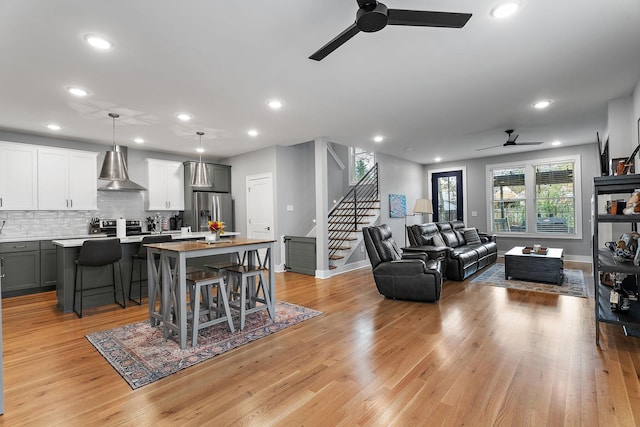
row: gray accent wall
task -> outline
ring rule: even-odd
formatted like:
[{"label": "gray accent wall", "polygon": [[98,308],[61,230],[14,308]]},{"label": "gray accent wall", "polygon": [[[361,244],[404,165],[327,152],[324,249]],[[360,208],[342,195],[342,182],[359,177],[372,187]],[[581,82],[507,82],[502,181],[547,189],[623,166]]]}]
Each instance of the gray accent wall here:
[{"label": "gray accent wall", "polygon": [[[416,163],[384,154],[376,154],[376,161],[379,167],[379,190],[381,206],[380,223],[387,223],[391,228],[394,239],[400,247],[405,246],[405,219],[408,225],[426,222],[430,220],[429,215],[421,216],[413,216],[413,208],[417,199],[425,197],[427,190],[424,184],[426,180],[424,176],[425,172],[422,166]],[[405,195],[407,218],[389,218],[389,194],[398,194]]]},{"label": "gray accent wall", "polygon": [[[600,175],[599,161],[597,144],[595,142],[582,145],[549,149],[474,159],[428,165],[424,167],[425,182],[430,168],[441,170],[451,166],[465,165],[467,173],[467,199],[465,204],[467,223],[468,227],[475,227],[482,231],[487,230],[487,204],[489,200],[486,185],[486,165],[514,162],[525,160],[572,155],[580,154],[582,175],[582,239],[559,239],[537,238],[535,242],[551,247],[563,247],[566,255],[583,256],[591,256],[591,197],[593,189],[593,178]],[[498,237],[498,251],[506,251],[515,246],[526,246],[534,243],[532,238],[516,237]],[[470,211],[478,211],[478,217],[471,217]]]}]

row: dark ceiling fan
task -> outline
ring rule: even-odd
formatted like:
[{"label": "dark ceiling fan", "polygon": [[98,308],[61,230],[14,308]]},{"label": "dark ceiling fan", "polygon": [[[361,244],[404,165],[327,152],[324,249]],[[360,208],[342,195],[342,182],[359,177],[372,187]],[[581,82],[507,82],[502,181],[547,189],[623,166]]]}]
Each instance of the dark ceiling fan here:
[{"label": "dark ceiling fan", "polygon": [[521,142],[517,143],[516,141],[520,134],[513,134],[514,130],[513,129],[509,129],[504,131],[508,134],[508,138],[506,142],[500,145],[493,146],[477,149],[475,151],[479,151],[499,147],[503,146],[505,147],[514,146],[535,145],[539,145],[544,143],[542,142]]},{"label": "dark ceiling fan", "polygon": [[310,56],[309,58],[318,61],[324,58],[361,31],[366,32],[375,32],[381,30],[387,25],[419,26],[434,27],[461,28],[465,25],[472,15],[468,13],[459,13],[424,11],[395,9],[388,9],[384,4],[374,0],[356,0],[359,6],[354,23],[332,40]]}]

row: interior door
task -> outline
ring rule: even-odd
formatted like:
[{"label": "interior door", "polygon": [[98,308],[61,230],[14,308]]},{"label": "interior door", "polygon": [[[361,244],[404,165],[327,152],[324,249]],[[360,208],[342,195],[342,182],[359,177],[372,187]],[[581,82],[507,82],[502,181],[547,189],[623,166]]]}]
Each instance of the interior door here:
[{"label": "interior door", "polygon": [[464,212],[463,205],[463,183],[461,170],[441,172],[432,174],[432,197],[434,208],[433,218],[435,222],[442,222],[458,220],[463,221],[463,216]]},{"label": "interior door", "polygon": [[248,176],[246,181],[247,201],[247,237],[261,239],[274,239],[274,217],[272,177],[270,173],[260,175]]}]

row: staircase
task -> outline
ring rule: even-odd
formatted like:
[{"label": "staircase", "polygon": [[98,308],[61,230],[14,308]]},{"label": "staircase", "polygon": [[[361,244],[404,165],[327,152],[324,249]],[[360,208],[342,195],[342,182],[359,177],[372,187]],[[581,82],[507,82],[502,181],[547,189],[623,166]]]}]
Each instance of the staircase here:
[{"label": "staircase", "polygon": [[335,206],[328,215],[329,269],[335,269],[345,264],[351,255],[363,240],[361,231],[363,227],[375,224],[380,215],[380,203],[378,189],[378,165],[376,164]]}]

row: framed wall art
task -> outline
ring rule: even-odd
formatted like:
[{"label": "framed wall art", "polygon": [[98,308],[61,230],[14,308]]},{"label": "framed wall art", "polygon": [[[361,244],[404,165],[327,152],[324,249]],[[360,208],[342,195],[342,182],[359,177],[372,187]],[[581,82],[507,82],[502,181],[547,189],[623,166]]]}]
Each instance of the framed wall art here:
[{"label": "framed wall art", "polygon": [[398,194],[389,194],[389,206],[390,218],[402,218],[406,217],[406,196]]}]

